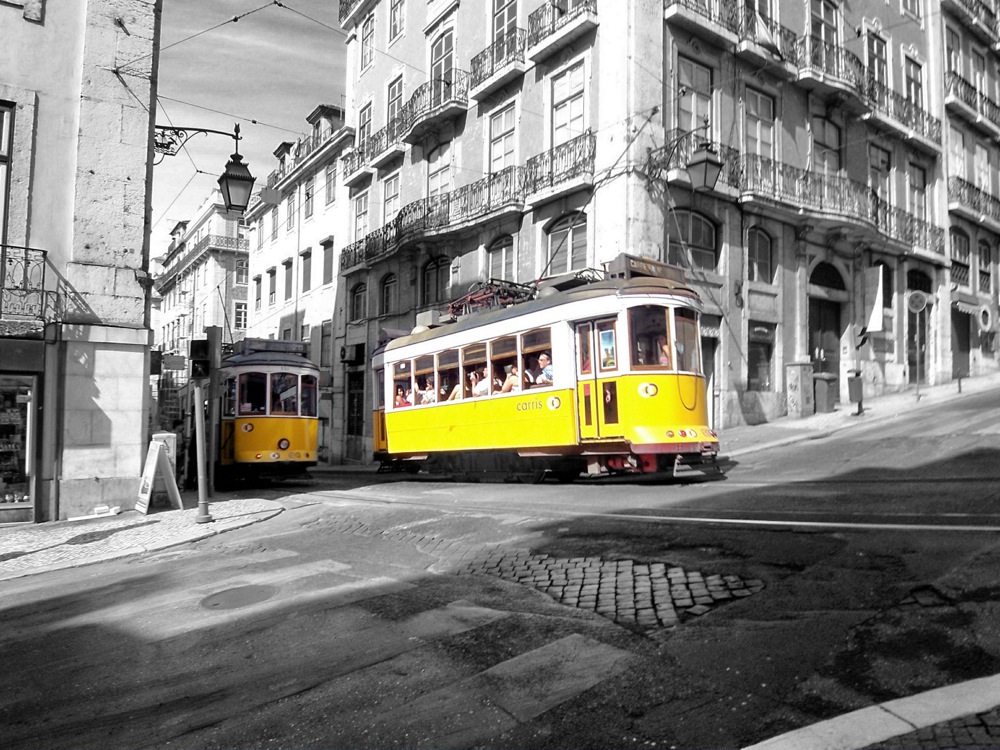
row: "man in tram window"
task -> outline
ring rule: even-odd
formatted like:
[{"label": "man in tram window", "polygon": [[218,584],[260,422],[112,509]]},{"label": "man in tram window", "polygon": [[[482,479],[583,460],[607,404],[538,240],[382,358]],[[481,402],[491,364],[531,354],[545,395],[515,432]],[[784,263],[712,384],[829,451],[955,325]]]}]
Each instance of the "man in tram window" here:
[{"label": "man in tram window", "polygon": [[553,370],[550,355],[546,352],[542,352],[538,358],[538,366],[540,369],[535,379],[536,385],[551,385],[553,382]]}]

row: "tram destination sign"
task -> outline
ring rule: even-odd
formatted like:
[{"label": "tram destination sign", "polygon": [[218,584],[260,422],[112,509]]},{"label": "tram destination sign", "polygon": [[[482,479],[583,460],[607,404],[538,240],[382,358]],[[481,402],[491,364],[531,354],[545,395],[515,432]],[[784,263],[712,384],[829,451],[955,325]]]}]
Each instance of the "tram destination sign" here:
[{"label": "tram destination sign", "polygon": [[686,283],[686,273],[684,269],[649,258],[635,256],[622,253],[607,264],[607,275],[612,278],[623,278],[627,279],[638,276],[662,278],[682,283]]}]

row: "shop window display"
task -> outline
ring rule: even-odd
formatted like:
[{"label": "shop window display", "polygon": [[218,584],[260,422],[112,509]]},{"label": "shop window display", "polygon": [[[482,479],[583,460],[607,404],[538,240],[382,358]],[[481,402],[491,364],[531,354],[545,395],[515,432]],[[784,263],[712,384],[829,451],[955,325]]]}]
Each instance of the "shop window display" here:
[{"label": "shop window display", "polygon": [[30,497],[27,468],[28,432],[29,409],[31,402],[31,384],[29,379],[16,377],[0,377],[0,504],[29,503]]}]

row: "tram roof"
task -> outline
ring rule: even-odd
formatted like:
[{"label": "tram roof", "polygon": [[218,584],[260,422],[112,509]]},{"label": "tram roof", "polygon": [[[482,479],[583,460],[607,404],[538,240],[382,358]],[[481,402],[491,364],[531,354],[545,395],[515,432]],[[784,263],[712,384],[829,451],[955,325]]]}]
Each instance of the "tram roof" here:
[{"label": "tram roof", "polygon": [[301,368],[315,370],[319,369],[316,365],[304,356],[287,352],[253,351],[245,354],[235,354],[225,359],[221,364],[223,368],[227,367],[278,366]]},{"label": "tram roof", "polygon": [[651,277],[635,277],[628,279],[611,279],[591,283],[545,295],[532,300],[496,310],[469,313],[453,322],[392,340],[384,348],[390,350],[409,345],[507,320],[511,320],[533,313],[586,299],[594,299],[614,295],[619,297],[652,294],[685,297],[700,303],[700,296],[685,283],[670,279]]}]

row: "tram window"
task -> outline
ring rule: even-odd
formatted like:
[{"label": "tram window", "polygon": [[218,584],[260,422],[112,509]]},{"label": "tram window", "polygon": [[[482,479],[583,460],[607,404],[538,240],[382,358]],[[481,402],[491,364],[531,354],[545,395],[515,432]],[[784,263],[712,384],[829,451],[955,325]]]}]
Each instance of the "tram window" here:
[{"label": "tram window", "polygon": [[457,349],[443,351],[437,355],[437,367],[439,384],[438,401],[447,400],[460,381],[459,354]]},{"label": "tram window", "polygon": [[612,320],[605,322],[601,322],[597,324],[598,339],[598,352],[599,356],[600,370],[613,370],[617,368],[617,354],[615,324]]},{"label": "tram window", "polygon": [[701,372],[701,361],[697,314],[692,310],[680,308],[675,311],[676,342],[675,340],[676,362],[677,370],[699,373]]},{"label": "tram window", "polygon": [[404,360],[396,363],[393,367],[394,408],[411,406],[412,402],[412,383],[411,374],[412,368],[410,360]]},{"label": "tram window", "polygon": [[669,308],[649,305],[630,308],[629,313],[629,328],[632,362],[632,367],[640,369],[670,369],[672,360],[672,351],[669,321]]},{"label": "tram window", "polygon": [[508,375],[517,364],[517,342],[516,337],[506,337],[490,342],[490,357],[492,373],[492,385],[491,392],[496,393],[500,392]]},{"label": "tram window", "polygon": [[279,372],[271,374],[271,414],[292,415],[298,415],[298,376],[294,373],[285,373]]},{"label": "tram window", "polygon": [[462,348],[463,396],[467,398],[477,396],[485,395],[487,386],[479,385],[483,379],[488,377],[487,368],[486,345],[479,343]]},{"label": "tram window", "polygon": [[586,375],[592,373],[592,355],[591,350],[592,346],[591,337],[592,331],[591,324],[582,324],[577,327],[577,351],[579,374]]},{"label": "tram window", "polygon": [[250,372],[239,374],[239,415],[260,415],[266,413],[267,399],[267,374],[257,372]]},{"label": "tram window", "polygon": [[300,416],[314,417],[318,415],[317,402],[317,397],[318,393],[316,377],[312,375],[302,375],[301,382],[301,403]]},{"label": "tram window", "polygon": [[414,405],[421,404],[434,403],[437,399],[437,390],[434,369],[434,358],[431,354],[416,358],[414,365],[415,385],[411,401]]},{"label": "tram window", "polygon": [[236,410],[236,402],[237,382],[235,378],[228,378],[225,383],[223,410],[223,416],[231,418],[235,416]]},{"label": "tram window", "polygon": [[374,392],[375,396],[375,405],[376,409],[384,409],[385,405],[385,394],[384,390],[385,378],[385,374],[384,369],[378,369],[375,375],[376,384]]},{"label": "tram window", "polygon": [[[549,327],[530,331],[521,335],[522,367],[521,371],[525,373],[530,388],[535,386],[535,382],[542,369],[538,361],[539,356],[544,353],[548,355],[551,350],[551,335]],[[552,363],[553,368],[558,367],[558,363]]]}]

